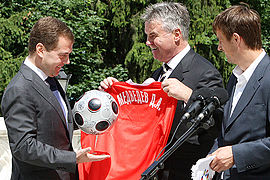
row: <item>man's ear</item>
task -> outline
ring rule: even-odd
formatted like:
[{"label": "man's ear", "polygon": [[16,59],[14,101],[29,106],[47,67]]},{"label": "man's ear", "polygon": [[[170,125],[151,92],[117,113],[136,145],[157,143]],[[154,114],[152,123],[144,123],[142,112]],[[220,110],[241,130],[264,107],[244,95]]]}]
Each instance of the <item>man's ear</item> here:
[{"label": "man's ear", "polygon": [[41,57],[42,58],[43,58],[45,49],[44,45],[42,43],[38,43],[36,46],[36,51],[37,55]]},{"label": "man's ear", "polygon": [[180,29],[178,28],[174,30],[173,33],[175,36],[175,42],[178,42],[182,37],[182,33]]},{"label": "man's ear", "polygon": [[241,36],[237,33],[233,33],[233,36],[232,37],[234,42],[239,46],[242,39],[241,40]]}]

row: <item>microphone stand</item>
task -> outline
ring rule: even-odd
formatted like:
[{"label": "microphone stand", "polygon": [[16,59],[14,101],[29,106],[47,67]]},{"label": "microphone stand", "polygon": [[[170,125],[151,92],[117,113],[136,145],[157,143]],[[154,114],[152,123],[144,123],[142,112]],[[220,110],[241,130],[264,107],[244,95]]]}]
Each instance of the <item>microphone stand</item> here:
[{"label": "microphone stand", "polygon": [[196,118],[196,120],[192,122],[194,122],[186,132],[166,151],[158,160],[153,162],[141,175],[141,179],[139,180],[148,180],[156,174],[159,170],[164,168],[164,163],[167,158],[172,154],[193,134],[201,127],[206,129],[208,126],[208,128],[214,125],[213,124],[212,121],[214,120],[211,118],[205,122],[200,122],[203,120],[199,118]]}]

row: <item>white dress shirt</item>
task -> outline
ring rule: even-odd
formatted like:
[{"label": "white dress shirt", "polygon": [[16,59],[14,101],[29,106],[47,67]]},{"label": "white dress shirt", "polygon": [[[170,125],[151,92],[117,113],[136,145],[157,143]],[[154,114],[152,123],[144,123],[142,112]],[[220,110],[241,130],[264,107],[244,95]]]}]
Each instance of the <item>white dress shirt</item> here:
[{"label": "white dress shirt", "polygon": [[[170,60],[167,64],[170,68],[165,74],[166,75],[165,78],[166,79],[169,77],[172,72],[181,61],[186,54],[188,53],[191,48],[190,49],[189,43],[184,49]],[[159,77],[158,81],[160,81],[161,77]]]},{"label": "white dress shirt", "polygon": [[233,73],[236,77],[237,78],[237,82],[235,90],[233,97],[232,108],[231,107],[231,112],[230,116],[231,116],[245,88],[249,80],[257,66],[266,54],[266,53],[263,49],[263,51],[253,62],[245,71],[241,70],[239,66],[236,66],[233,71]]},{"label": "white dress shirt", "polygon": [[[49,84],[44,80],[46,80],[48,76],[40,69],[33,64],[29,59],[28,57],[27,57],[24,62],[24,64],[34,71],[44,82],[46,84],[49,86]],[[66,121],[67,121],[68,110],[65,102],[59,91],[56,92],[60,94],[56,95],[61,98],[60,99],[65,111],[64,114],[64,115],[66,119]],[[68,126],[68,122],[65,122],[67,123]]]}]

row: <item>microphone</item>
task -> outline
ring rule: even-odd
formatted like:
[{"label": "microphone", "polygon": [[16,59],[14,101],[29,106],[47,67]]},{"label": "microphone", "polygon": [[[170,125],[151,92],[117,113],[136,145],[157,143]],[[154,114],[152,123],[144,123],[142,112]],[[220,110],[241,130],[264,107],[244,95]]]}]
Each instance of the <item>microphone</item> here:
[{"label": "microphone", "polygon": [[207,99],[210,98],[213,94],[212,90],[208,88],[202,88],[195,90],[192,95],[190,99],[194,101],[192,104],[190,104],[186,111],[186,113],[181,117],[180,122],[187,120],[192,117],[192,118],[196,116],[200,110],[204,107]]},{"label": "microphone", "polygon": [[213,112],[214,110],[218,108],[226,102],[229,98],[227,91],[223,88],[218,88],[214,90],[213,94],[214,94],[213,96],[209,98],[208,103],[203,109],[200,114],[196,117],[195,122],[203,120],[205,117],[209,118],[209,117]]}]

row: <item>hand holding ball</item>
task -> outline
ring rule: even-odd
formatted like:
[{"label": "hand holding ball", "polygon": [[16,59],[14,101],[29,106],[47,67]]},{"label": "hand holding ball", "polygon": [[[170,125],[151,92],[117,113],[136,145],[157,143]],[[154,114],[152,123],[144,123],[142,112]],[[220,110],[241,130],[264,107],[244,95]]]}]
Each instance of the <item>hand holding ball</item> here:
[{"label": "hand holding ball", "polygon": [[119,113],[118,111],[118,107],[117,103],[113,97],[109,94],[105,92],[96,90],[90,90],[92,91],[87,91],[75,104],[73,110],[73,114],[75,121],[75,122],[81,130],[88,134],[92,134],[96,135],[101,134],[107,131],[113,124],[116,120]]}]

